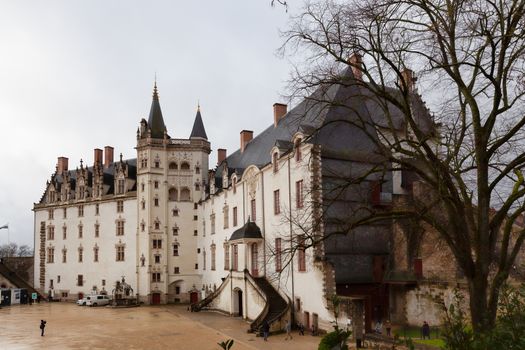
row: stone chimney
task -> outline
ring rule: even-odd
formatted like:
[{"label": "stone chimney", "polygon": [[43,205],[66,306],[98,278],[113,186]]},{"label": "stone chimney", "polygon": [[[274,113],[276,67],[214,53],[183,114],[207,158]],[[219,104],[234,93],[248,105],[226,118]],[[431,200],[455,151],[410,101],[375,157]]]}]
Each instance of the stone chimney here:
[{"label": "stone chimney", "polygon": [[108,168],[110,165],[114,160],[114,148],[110,146],[105,146],[104,151],[104,168]]},{"label": "stone chimney", "polygon": [[242,130],[240,133],[240,145],[241,153],[243,152],[247,144],[252,140],[253,136],[253,131],[247,130]]},{"label": "stone chimney", "polygon": [[100,149],[96,148],[95,150],[94,148],[94,164],[102,164],[103,155],[103,151]]},{"label": "stone chimney", "polygon": [[279,121],[287,112],[287,104],[275,103],[273,104],[274,118],[274,127],[277,127]]},{"label": "stone chimney", "polygon": [[405,68],[405,69],[401,71],[401,80],[398,82],[400,87],[403,88],[403,82],[405,83],[407,88],[408,92],[412,92],[414,91],[415,81],[416,83],[417,79],[415,76],[413,71],[407,68]]},{"label": "stone chimney", "polygon": [[359,53],[355,53],[350,56],[350,57],[348,61],[351,66],[352,72],[356,80],[362,81],[363,76],[362,71],[359,67],[363,68],[362,67],[363,61],[362,62],[362,57]]},{"label": "stone chimney", "polygon": [[227,155],[227,150],[221,148],[217,150],[217,153],[218,161],[217,165],[220,165],[225,159]]},{"label": "stone chimney", "polygon": [[66,157],[58,157],[57,166],[57,174],[61,175],[66,172],[68,171],[68,158]]}]

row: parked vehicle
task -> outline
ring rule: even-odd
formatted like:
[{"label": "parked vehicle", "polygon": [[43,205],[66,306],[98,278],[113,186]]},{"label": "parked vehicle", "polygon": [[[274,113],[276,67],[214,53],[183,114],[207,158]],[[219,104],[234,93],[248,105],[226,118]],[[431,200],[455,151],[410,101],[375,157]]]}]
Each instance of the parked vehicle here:
[{"label": "parked vehicle", "polygon": [[90,295],[86,303],[87,306],[100,306],[107,305],[109,304],[111,300],[109,296],[107,295]]},{"label": "parked vehicle", "polygon": [[77,305],[81,306],[85,306],[87,302],[87,297],[83,297],[85,298],[78,299],[76,303],[77,303]]}]

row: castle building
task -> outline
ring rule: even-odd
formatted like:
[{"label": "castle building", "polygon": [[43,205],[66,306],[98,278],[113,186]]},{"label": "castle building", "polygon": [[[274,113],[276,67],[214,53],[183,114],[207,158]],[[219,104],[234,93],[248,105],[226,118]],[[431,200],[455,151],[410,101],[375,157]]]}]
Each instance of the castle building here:
[{"label": "castle building", "polygon": [[[373,320],[389,318],[401,322],[420,322],[407,314],[407,305],[412,308],[424,270],[420,257],[407,259],[407,243],[402,240],[401,228],[390,221],[363,225],[345,234],[345,217],[358,210],[381,210],[410,195],[416,180],[409,172],[370,172],[386,161],[378,156],[375,130],[361,127],[364,119],[383,126],[386,133],[402,133],[406,128],[399,112],[393,126],[383,120],[381,104],[359,86],[357,73],[348,68],[341,77],[348,83],[323,86],[288,112],[287,105],[275,103],[273,123],[258,135],[248,130],[241,131],[239,149],[229,155],[225,149],[217,149],[218,164],[210,170],[209,157],[211,150],[199,107],[189,139],[170,138],[163,119],[156,84],[148,120],[141,119],[137,134],[136,159],[114,159],[114,148],[95,149],[93,164],[89,166],[81,160],[78,169],[68,169],[68,158],[61,157],[40,201],[35,204],[35,285],[40,291],[69,300],[94,291],[111,291],[123,275],[141,302],[149,304],[191,302],[195,310],[212,309],[251,320],[254,330],[266,319],[277,329],[290,317],[308,327],[329,329],[334,316],[330,301],[333,295],[339,295],[345,302],[344,314],[355,319],[364,318],[366,328],[370,330]],[[420,115],[431,136],[434,124],[426,112]],[[358,183],[345,183],[345,179],[369,173]],[[414,108],[424,111],[423,102],[414,93]]]}]

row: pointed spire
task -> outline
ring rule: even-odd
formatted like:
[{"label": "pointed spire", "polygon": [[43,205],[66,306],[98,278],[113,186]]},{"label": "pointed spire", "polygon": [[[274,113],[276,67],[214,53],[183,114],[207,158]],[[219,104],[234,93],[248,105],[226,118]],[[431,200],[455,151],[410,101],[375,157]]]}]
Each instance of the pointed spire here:
[{"label": "pointed spire", "polygon": [[148,122],[148,126],[151,132],[151,137],[154,138],[160,138],[160,139],[164,138],[164,132],[166,131],[166,127],[164,122],[160,105],[159,100],[157,86],[156,77],[155,79],[153,93],[153,97],[149,117]]},{"label": "pointed spire", "polygon": [[198,102],[197,111],[195,119],[192,130],[190,136],[190,138],[199,137],[199,138],[203,138],[207,140],[207,135],[205,131],[204,125],[202,120],[200,108],[200,102]]}]

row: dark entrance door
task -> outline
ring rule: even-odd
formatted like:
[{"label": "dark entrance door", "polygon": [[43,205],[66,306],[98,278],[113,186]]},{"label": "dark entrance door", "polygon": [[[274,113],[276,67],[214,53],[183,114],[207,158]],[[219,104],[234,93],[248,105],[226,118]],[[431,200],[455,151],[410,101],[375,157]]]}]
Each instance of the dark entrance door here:
[{"label": "dark entrance door", "polygon": [[159,304],[160,304],[160,293],[153,293],[152,296],[152,304],[156,305]]},{"label": "dark entrance door", "polygon": [[27,304],[28,302],[28,297],[29,297],[27,289],[21,289],[20,293],[20,303],[23,304]]},{"label": "dark entrance door", "polygon": [[190,303],[193,304],[198,302],[198,293],[196,292],[191,292],[190,295]]},{"label": "dark entrance door", "polygon": [[11,304],[11,290],[7,289],[1,291],[1,305],[7,306]]},{"label": "dark entrance door", "polygon": [[240,289],[238,292],[238,298],[239,312],[239,316],[243,317],[243,301],[242,292]]}]

